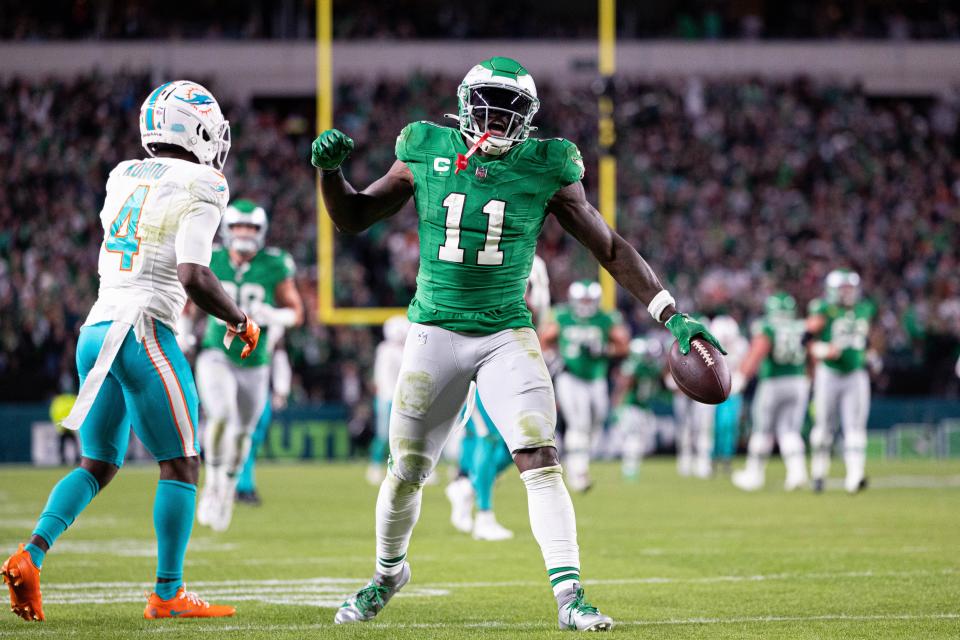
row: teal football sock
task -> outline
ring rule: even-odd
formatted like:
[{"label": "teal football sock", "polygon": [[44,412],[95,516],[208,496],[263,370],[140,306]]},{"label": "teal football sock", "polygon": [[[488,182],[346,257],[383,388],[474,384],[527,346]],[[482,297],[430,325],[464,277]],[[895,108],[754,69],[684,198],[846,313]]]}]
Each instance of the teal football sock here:
[{"label": "teal football sock", "polygon": [[175,596],[182,583],[184,559],[193,524],[197,489],[195,485],[172,480],[160,480],[157,487],[154,508],[154,523],[157,540],[158,558],[156,593],[161,599],[168,600]]},{"label": "teal football sock", "polygon": [[25,549],[31,557],[33,563],[38,569],[41,568],[45,553],[42,549],[31,543],[25,544]]},{"label": "teal football sock", "polygon": [[498,439],[488,436],[479,438],[474,449],[470,475],[474,490],[476,508],[481,511],[489,511],[492,507],[492,497],[497,471],[497,448],[503,446]]},{"label": "teal football sock", "polygon": [[[99,490],[99,485],[95,477],[88,470],[78,467],[61,479],[51,492],[46,505],[32,534],[43,538],[51,548],[57,538],[74,522],[76,518],[97,494]],[[41,566],[45,553],[34,545],[26,545],[36,567]]]}]

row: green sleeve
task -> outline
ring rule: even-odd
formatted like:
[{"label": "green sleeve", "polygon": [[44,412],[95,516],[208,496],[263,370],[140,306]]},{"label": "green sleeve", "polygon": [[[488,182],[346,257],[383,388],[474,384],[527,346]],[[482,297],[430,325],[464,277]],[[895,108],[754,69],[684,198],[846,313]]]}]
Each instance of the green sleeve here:
[{"label": "green sleeve", "polygon": [[762,335],[766,336],[773,341],[774,337],[774,333],[770,324],[762,319],[759,319],[754,321],[751,327],[751,336],[756,337]]},{"label": "green sleeve", "polygon": [[559,180],[561,187],[570,185],[583,179],[584,173],[584,165],[581,153],[575,144],[565,139],[559,140],[560,151],[559,156]]},{"label": "green sleeve", "polygon": [[808,308],[808,315],[821,315],[825,314],[828,305],[824,300],[820,299],[814,299],[809,303]]},{"label": "green sleeve", "polygon": [[281,281],[294,277],[296,270],[294,261],[291,255],[285,251],[281,251],[279,256],[280,258],[280,273],[282,274]]},{"label": "green sleeve", "polygon": [[422,143],[425,135],[424,128],[427,124],[423,122],[413,122],[403,128],[396,140],[395,153],[397,159],[403,162],[418,162],[423,161]]},{"label": "green sleeve", "polygon": [[629,377],[633,377],[636,373],[639,363],[638,358],[634,357],[629,357],[624,360],[621,366],[621,373],[625,376]]}]

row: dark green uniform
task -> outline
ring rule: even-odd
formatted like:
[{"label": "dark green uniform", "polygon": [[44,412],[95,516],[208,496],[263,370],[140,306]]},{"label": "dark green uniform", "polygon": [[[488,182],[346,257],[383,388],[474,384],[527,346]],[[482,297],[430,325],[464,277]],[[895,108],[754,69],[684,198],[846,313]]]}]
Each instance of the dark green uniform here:
[{"label": "dark green uniform", "polygon": [[466,169],[455,174],[457,154],[466,154],[468,148],[459,130],[426,122],[415,122],[404,128],[396,142],[396,157],[410,168],[414,177],[414,199],[419,218],[420,260],[416,294],[407,313],[412,322],[436,325],[452,331],[487,335],[508,328],[533,327],[530,313],[523,299],[547,203],[558,189],[582,179],[583,161],[575,145],[563,139],[527,139],[502,156],[486,158],[473,154]]},{"label": "dark green uniform", "polygon": [[632,379],[631,385],[623,399],[623,404],[635,406],[644,409],[650,409],[650,404],[660,387],[661,369],[657,362],[648,357],[643,357],[633,354],[621,365],[621,372]]},{"label": "dark green uniform", "polygon": [[863,300],[850,307],[833,304],[818,299],[810,303],[810,315],[823,315],[827,322],[818,339],[840,348],[840,357],[833,360],[823,360],[824,364],[842,373],[846,373],[865,368],[870,324],[877,310],[871,301]]},{"label": "dark green uniform", "polygon": [[623,322],[619,312],[606,312],[598,310],[595,314],[587,317],[578,316],[568,305],[559,305],[554,312],[554,320],[559,326],[558,346],[560,355],[563,359],[566,371],[584,380],[593,380],[607,377],[609,359],[607,352],[611,330]]},{"label": "dark green uniform", "polygon": [[805,330],[805,321],[795,319],[774,319],[767,317],[755,322],[752,330],[753,336],[764,335],[770,340],[771,347],[769,352],[761,364],[758,375],[759,379],[764,379],[776,377],[805,375],[806,351],[802,341]]},{"label": "dark green uniform", "polygon": [[[257,302],[276,306],[275,293],[277,285],[295,274],[294,260],[287,252],[274,248],[266,248],[258,252],[251,261],[238,268],[230,261],[229,252],[224,248],[217,248],[212,255],[210,268],[220,281],[224,289],[246,314]],[[245,360],[241,360],[240,355],[244,345],[241,340],[234,340],[230,348],[226,349],[223,344],[226,326],[222,321],[212,316],[208,316],[202,347],[206,349],[218,349],[226,352],[234,364],[244,367],[268,366],[271,356],[267,348],[258,348]],[[261,327],[260,345],[267,345],[268,327]]]}]

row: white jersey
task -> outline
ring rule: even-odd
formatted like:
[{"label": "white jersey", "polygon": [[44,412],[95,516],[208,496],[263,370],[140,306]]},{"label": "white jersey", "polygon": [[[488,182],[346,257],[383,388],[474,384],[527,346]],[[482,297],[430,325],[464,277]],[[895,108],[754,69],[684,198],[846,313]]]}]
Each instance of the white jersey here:
[{"label": "white jersey", "polygon": [[377,398],[388,402],[392,400],[402,362],[404,343],[385,340],[378,345],[376,349],[374,367],[374,380]]},{"label": "white jersey", "polygon": [[121,161],[110,173],[105,202],[99,216],[105,233],[99,256],[100,284],[98,298],[85,321],[87,325],[105,321],[121,321],[138,327],[143,316],[152,317],[176,330],[177,320],[188,298],[177,276],[177,265],[183,263],[209,265],[213,240],[229,197],[227,182],[223,174],[209,166],[172,158]]}]

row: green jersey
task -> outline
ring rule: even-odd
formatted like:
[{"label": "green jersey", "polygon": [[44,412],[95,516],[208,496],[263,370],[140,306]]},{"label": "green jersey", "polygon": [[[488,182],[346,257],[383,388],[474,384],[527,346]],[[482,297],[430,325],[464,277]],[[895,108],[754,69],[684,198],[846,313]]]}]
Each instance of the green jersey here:
[{"label": "green jersey", "polygon": [[554,312],[554,321],[559,325],[558,350],[564,362],[566,371],[582,379],[593,380],[606,377],[610,359],[606,354],[612,328],[623,323],[619,312],[610,312],[598,311],[591,316],[583,317],[576,315],[568,305],[559,305]]},{"label": "green jersey", "polygon": [[825,318],[826,323],[820,335],[820,339],[840,349],[840,357],[833,360],[824,360],[824,364],[843,373],[865,368],[870,323],[876,311],[874,304],[866,300],[858,302],[852,307],[847,307],[820,300],[815,300],[810,303],[810,315],[820,315]]},{"label": "green jersey", "polygon": [[[225,291],[245,313],[250,313],[253,306],[259,303],[275,306],[275,293],[277,285],[294,275],[295,269],[292,257],[287,252],[273,248],[266,248],[258,252],[250,262],[238,267],[230,259],[228,249],[218,248],[212,254],[210,268],[220,281]],[[229,350],[224,347],[223,340],[226,333],[226,324],[213,316],[208,316],[205,334],[202,343],[203,348],[224,350],[235,364],[245,367],[253,367],[269,365],[271,355],[266,348],[268,327],[261,327],[260,346],[245,360],[241,360],[240,355],[244,345],[240,340],[234,340]]]},{"label": "green jersey", "polygon": [[539,234],[546,215],[546,205],[557,190],[582,178],[584,165],[577,147],[564,139],[527,139],[499,157],[471,156],[467,168],[455,173],[457,156],[469,151],[459,130],[426,122],[415,122],[404,128],[396,142],[396,157],[410,168],[414,178],[414,197],[419,219],[420,261],[416,293],[407,312],[412,322],[436,325],[457,332],[489,334],[508,328],[534,327],[524,297]]},{"label": "green jersey", "polygon": [[797,319],[774,319],[766,317],[755,321],[752,332],[754,336],[765,335],[770,341],[770,350],[760,366],[758,377],[762,379],[787,376],[805,375],[806,351],[802,341],[805,330],[805,321]]},{"label": "green jersey", "polygon": [[622,402],[627,405],[632,405],[642,408],[649,408],[650,404],[660,387],[661,381],[661,369],[656,362],[648,357],[642,357],[633,353],[621,366],[621,372],[631,379],[631,385]]}]

